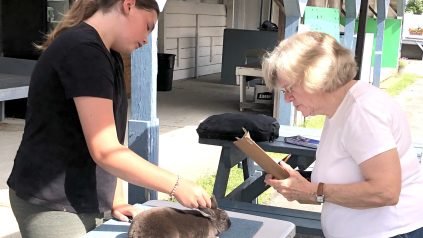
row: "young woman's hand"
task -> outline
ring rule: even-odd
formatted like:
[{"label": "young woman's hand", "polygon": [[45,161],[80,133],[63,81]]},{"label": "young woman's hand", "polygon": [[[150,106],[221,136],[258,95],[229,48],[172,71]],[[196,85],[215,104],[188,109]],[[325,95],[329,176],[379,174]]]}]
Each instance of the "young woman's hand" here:
[{"label": "young woman's hand", "polygon": [[186,207],[191,208],[206,207],[210,208],[211,207],[211,203],[210,196],[202,187],[188,180],[187,180],[181,178],[178,186],[175,193],[175,197],[179,203]]},{"label": "young woman's hand", "polygon": [[114,205],[112,209],[112,216],[117,219],[121,221],[125,221],[125,222],[129,221],[129,217],[134,217],[142,211],[142,210],[132,205],[123,203],[123,204]]},{"label": "young woman's hand", "polygon": [[306,179],[297,171],[287,164],[281,161],[280,166],[288,172],[290,176],[286,179],[280,180],[274,178],[271,174],[267,174],[265,178],[264,182],[272,187],[278,192],[284,196],[288,201],[292,201],[296,200],[305,203],[313,203],[315,198],[314,193],[315,186]]}]

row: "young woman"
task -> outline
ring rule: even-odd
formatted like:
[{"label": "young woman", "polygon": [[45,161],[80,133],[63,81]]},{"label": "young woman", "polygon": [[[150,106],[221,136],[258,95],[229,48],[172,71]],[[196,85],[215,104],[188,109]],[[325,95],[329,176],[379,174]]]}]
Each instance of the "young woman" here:
[{"label": "young woman", "polygon": [[381,90],[365,82],[353,80],[357,72],[355,60],[351,52],[341,46],[332,36],[319,32],[307,32],[295,35],[283,41],[264,59],[263,66],[266,83],[272,87],[282,89],[286,102],[291,102],[304,116],[317,115],[325,115],[326,119],[317,151],[315,164],[310,182],[286,164],[281,165],[290,172],[290,177],[284,180],[277,180],[268,175],[264,181],[273,187],[290,201],[297,200],[304,203],[323,204],[321,218],[324,235],[328,238],[352,238],[423,237],[423,175],[411,142],[411,135],[406,116],[397,103]]},{"label": "young woman", "polygon": [[129,53],[147,43],[148,34],[153,30],[159,14],[158,4],[153,0],[79,0],[74,2],[64,19],[54,30],[40,47],[43,51],[32,74],[29,92],[26,120],[23,138],[16,156],[12,172],[8,180],[11,205],[21,231],[22,237],[80,237],[100,223],[104,212],[111,210],[113,216],[121,220],[128,220],[127,216],[135,216],[138,211],[124,200],[117,177],[134,184],[169,194],[174,197],[183,205],[190,208],[211,206],[210,198],[204,189],[190,181],[183,179],[148,162],[123,145],[127,118],[127,101],[123,76],[121,53]]}]

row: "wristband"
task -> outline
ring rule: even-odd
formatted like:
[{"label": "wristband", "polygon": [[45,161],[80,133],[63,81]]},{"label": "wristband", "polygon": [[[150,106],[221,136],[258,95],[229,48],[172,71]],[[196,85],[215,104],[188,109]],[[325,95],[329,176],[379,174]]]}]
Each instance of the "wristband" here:
[{"label": "wristband", "polygon": [[180,177],[181,176],[177,175],[177,179],[176,182],[169,195],[171,200],[173,200],[178,186],[179,185],[179,181]]}]

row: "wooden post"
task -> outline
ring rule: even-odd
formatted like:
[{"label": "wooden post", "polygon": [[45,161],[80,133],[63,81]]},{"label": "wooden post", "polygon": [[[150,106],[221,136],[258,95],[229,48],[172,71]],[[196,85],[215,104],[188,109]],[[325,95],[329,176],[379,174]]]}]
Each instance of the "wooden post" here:
[{"label": "wooden post", "polygon": [[374,64],[373,85],[379,87],[380,82],[381,78],[382,58],[383,48],[384,30],[385,26],[385,20],[387,16],[388,9],[390,0],[377,0],[377,30],[376,43],[374,57],[375,57],[374,62]]},{"label": "wooden post", "polygon": [[404,17],[404,15],[406,4],[406,0],[397,0],[397,15],[398,19],[400,17]]},{"label": "wooden post", "polygon": [[327,3],[326,2],[328,1],[324,0],[309,0],[308,2],[308,6],[312,6],[325,8]]},{"label": "wooden post", "polygon": [[[155,27],[148,39],[148,44],[132,53],[131,62],[131,112],[130,119],[128,123],[128,145],[130,149],[151,163],[158,165],[159,120],[157,116],[157,45],[158,27]],[[138,203],[142,203],[148,200],[157,199],[157,192],[130,184],[128,186],[128,202],[131,204]],[[157,1],[161,11],[163,10],[166,0]],[[145,171],[139,171],[140,174]]]},{"label": "wooden post", "polygon": [[[282,5],[282,0],[276,0],[275,3],[277,3],[280,9],[283,4],[285,14],[285,19],[284,40],[291,36],[297,33],[301,17],[303,15],[307,0],[284,0]],[[279,91],[274,91],[274,99],[273,116],[278,119],[279,123],[282,125],[293,125],[294,119],[294,109],[290,103],[285,102],[283,93]],[[280,12],[278,17],[283,17]]]},{"label": "wooden post", "polygon": [[345,24],[344,33],[344,40],[343,45],[354,52],[354,42],[355,26],[355,22],[359,12],[361,0],[346,0],[345,4],[346,12]]},{"label": "wooden post", "polygon": [[[404,16],[406,4],[405,0],[397,0],[397,19],[401,19],[401,25],[400,32],[401,30],[400,36],[402,40],[403,32]],[[401,56],[402,45],[400,42],[398,50],[399,54],[397,55]]]},{"label": "wooden post", "polygon": [[283,7],[284,6],[279,6],[278,15],[279,13],[278,22],[278,27],[279,25],[278,32],[278,43],[282,40],[284,39],[285,35],[285,30],[286,20],[285,11]]},{"label": "wooden post", "polygon": [[122,56],[124,67],[124,79],[126,87],[126,93],[129,99],[131,96],[131,54],[121,54]]},{"label": "wooden post", "polygon": [[362,0],[361,3],[360,8],[359,19],[359,23],[357,33],[357,38],[355,52],[355,58],[357,63],[358,69],[357,75],[355,79],[359,81],[361,73],[361,68],[363,55],[363,51],[365,43],[365,31],[367,19],[368,1],[369,0]]}]

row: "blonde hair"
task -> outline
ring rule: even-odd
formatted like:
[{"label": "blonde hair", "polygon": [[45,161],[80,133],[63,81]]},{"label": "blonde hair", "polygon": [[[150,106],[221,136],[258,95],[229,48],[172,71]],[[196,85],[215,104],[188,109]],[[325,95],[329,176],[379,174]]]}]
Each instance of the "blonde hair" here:
[{"label": "blonde hair", "polygon": [[331,36],[325,33],[319,32],[306,32],[299,33],[281,42],[273,51],[269,53],[263,58],[262,65],[264,78],[267,86],[271,88],[279,88],[278,81],[280,76],[282,77],[289,87],[295,84],[300,84],[307,90],[313,92],[332,92],[344,85],[355,77],[357,73],[357,66],[353,55],[351,51],[343,47]]},{"label": "blonde hair", "polygon": [[[68,12],[64,16],[62,20],[54,29],[51,33],[47,34],[44,42],[40,45],[35,45],[36,48],[40,50],[45,50],[58,35],[62,32],[67,29],[75,26],[92,16],[96,11],[101,10],[106,12],[112,8],[116,3],[124,0],[75,0]],[[143,9],[150,11],[153,10],[159,15],[159,8],[157,2],[154,0],[136,0],[135,6],[138,8]]]}]

